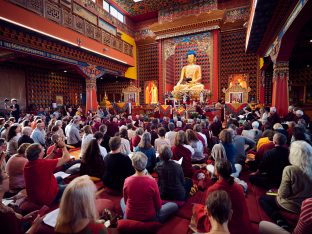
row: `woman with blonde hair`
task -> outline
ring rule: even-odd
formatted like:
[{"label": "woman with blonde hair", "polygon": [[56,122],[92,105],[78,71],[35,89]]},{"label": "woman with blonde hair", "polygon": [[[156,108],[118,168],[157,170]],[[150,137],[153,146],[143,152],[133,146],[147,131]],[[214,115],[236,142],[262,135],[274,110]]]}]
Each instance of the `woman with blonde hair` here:
[{"label": "woman with blonde hair", "polygon": [[260,204],[269,217],[274,221],[280,226],[289,231],[288,223],[281,217],[280,212],[281,207],[284,210],[294,213],[299,214],[302,203],[306,198],[312,197],[312,146],[305,141],[299,140],[301,141],[295,141],[291,144],[289,158],[290,166],[286,166],[283,171],[282,180],[276,198],[272,196],[265,195],[260,198]]},{"label": "woman with blonde hair", "polygon": [[80,233],[97,234],[101,234],[108,233],[104,225],[105,224],[95,222],[98,218],[98,212],[96,208],[95,196],[96,188],[94,184],[88,176],[83,176],[76,178],[67,186],[61,199],[60,208],[56,223],[55,230],[56,233]]}]

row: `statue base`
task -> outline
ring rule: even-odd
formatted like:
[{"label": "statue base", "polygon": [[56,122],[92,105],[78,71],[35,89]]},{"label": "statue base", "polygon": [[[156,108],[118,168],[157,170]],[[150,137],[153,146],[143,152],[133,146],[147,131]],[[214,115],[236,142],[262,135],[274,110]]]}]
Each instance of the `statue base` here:
[{"label": "statue base", "polygon": [[184,89],[186,90],[172,91],[171,93],[173,97],[177,100],[183,100],[183,98],[187,98],[188,100],[195,101],[207,101],[210,95],[211,94],[209,90],[204,89],[200,90],[196,90]]}]

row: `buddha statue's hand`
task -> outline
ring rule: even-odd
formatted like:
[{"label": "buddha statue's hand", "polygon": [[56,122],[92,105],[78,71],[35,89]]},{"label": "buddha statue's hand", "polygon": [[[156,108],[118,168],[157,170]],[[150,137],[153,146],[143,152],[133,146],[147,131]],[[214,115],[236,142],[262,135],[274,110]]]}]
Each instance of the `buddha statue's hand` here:
[{"label": "buddha statue's hand", "polygon": [[192,83],[192,78],[187,78],[185,79],[187,83]]}]

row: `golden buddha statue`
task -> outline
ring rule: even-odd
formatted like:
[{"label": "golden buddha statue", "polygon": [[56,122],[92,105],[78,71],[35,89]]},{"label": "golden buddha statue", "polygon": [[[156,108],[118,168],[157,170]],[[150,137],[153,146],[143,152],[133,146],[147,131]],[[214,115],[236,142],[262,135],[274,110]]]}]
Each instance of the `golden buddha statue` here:
[{"label": "golden buddha statue", "polygon": [[196,53],[193,51],[189,51],[187,54],[187,58],[188,64],[182,68],[180,79],[176,86],[174,86],[174,90],[175,92],[187,90],[193,90],[200,91],[204,89],[204,85],[202,84],[201,83],[202,75],[201,70],[201,66],[195,64],[196,60]]},{"label": "golden buddha statue", "polygon": [[112,108],[112,104],[111,103],[108,99],[106,92],[105,93],[105,94],[101,103],[100,104],[105,107],[108,108]]}]

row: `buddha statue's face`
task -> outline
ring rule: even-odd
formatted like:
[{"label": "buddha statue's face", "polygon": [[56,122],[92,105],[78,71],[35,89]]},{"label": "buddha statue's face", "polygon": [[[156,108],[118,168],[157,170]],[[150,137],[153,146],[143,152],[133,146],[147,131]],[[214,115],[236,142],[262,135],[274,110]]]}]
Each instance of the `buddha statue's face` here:
[{"label": "buddha statue's face", "polygon": [[194,55],[195,54],[191,54],[187,56],[187,59],[188,63],[194,63],[196,59]]}]

